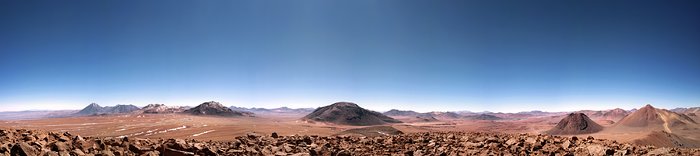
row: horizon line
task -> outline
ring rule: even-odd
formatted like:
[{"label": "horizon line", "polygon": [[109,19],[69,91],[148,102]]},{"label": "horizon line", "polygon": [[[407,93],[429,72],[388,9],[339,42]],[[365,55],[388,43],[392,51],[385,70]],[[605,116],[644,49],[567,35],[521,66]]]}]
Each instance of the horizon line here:
[{"label": "horizon line", "polygon": [[[450,111],[433,110],[427,111],[420,111],[412,109],[405,109],[393,108],[386,110],[378,110],[370,109],[363,107],[359,104],[362,108],[378,112],[386,112],[391,110],[408,111],[412,111],[420,113],[439,112],[467,112],[484,114],[487,113],[518,113],[538,111],[550,113],[574,112],[579,111],[600,111],[616,109],[622,109],[628,111],[641,108],[647,105],[651,105],[655,108],[667,109],[668,110],[678,108],[694,108],[692,107],[686,107],[664,108],[658,107],[648,103],[647,104],[643,104],[639,107],[629,108],[623,108],[619,107],[602,109],[583,109],[575,110],[555,111],[532,109],[528,110],[512,111],[497,111],[487,110],[475,111],[466,109]],[[111,107],[119,105],[132,105],[137,107],[142,108],[150,104],[163,104],[167,106],[195,107],[201,104],[191,105],[170,105],[163,103],[151,103],[143,105],[137,104],[133,104],[119,103],[111,105],[101,105],[100,103],[92,102],[86,105],[86,106],[94,103],[99,105],[102,107]],[[232,107],[236,107],[250,109],[256,108],[269,109],[282,108],[284,107],[292,109],[315,109],[326,106],[331,104],[315,107],[292,107],[288,106],[268,107],[248,107],[232,105],[227,105],[221,104],[228,108]],[[81,110],[86,107],[76,109],[34,109],[12,110],[1,110],[0,113],[11,112],[38,111],[70,111]],[[204,102],[210,102],[209,100]]]}]

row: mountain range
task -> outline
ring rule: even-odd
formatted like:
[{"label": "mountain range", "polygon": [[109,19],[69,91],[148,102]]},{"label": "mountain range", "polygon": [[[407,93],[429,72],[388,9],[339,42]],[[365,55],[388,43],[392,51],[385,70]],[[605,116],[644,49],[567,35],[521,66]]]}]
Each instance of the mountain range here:
[{"label": "mountain range", "polygon": [[140,110],[140,108],[136,106],[132,105],[123,105],[109,106],[101,107],[99,104],[95,103],[91,103],[83,109],[77,112],[76,114],[79,115],[94,115],[111,114],[130,113],[135,111]]},{"label": "mountain range", "polygon": [[280,113],[301,114],[306,114],[310,113],[314,111],[314,108],[291,108],[287,107],[271,108],[270,109],[266,108],[254,108],[256,107],[250,108],[231,106],[232,107],[228,107],[233,110],[240,111],[251,112],[257,114],[276,114]]}]

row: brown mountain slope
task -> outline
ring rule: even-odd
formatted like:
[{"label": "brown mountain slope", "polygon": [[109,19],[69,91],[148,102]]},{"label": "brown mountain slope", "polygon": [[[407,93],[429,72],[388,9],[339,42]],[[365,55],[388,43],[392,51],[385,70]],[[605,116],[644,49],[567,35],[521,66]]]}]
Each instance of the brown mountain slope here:
[{"label": "brown mountain slope", "polygon": [[652,145],[660,147],[684,147],[695,148],[700,147],[700,141],[696,140],[689,139],[681,136],[663,131],[653,131],[643,138],[634,140],[632,142],[639,145]]},{"label": "brown mountain slope", "polygon": [[553,135],[565,135],[586,134],[593,133],[601,131],[603,127],[593,121],[584,114],[582,113],[571,113],[566,117],[561,120],[555,127],[545,132],[545,133]]},{"label": "brown mountain slope", "polygon": [[650,105],[646,105],[640,109],[620,120],[614,127],[617,128],[625,127],[630,128],[642,128],[654,130],[664,130],[668,132],[672,132],[672,129],[681,128],[688,125],[697,125],[697,123],[691,118],[683,114],[680,114],[663,109],[657,109]]},{"label": "brown mountain slope", "polygon": [[378,125],[390,123],[400,123],[401,121],[392,118],[384,115],[380,113],[364,109],[360,107],[356,104],[348,102],[338,102],[331,105],[318,108],[318,109],[302,118],[302,120],[323,122],[330,123],[345,125],[356,125],[360,126],[369,125]]}]

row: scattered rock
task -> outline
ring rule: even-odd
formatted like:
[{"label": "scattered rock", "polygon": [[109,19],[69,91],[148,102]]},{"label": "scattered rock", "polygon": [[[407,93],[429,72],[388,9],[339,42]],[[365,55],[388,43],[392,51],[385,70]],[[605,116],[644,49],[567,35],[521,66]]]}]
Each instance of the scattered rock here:
[{"label": "scattered rock", "polygon": [[38,155],[38,153],[36,149],[28,144],[24,142],[20,143],[18,143],[14,145],[11,149],[11,155],[24,156],[31,156]]},{"label": "scattered rock", "polygon": [[[78,156],[89,155],[102,156],[123,155],[156,156],[160,155],[175,156],[212,155],[290,155],[299,156],[322,155],[414,155],[418,156],[427,155],[649,155],[700,155],[700,149],[686,148],[658,148],[651,146],[642,146],[589,137],[582,140],[575,137],[568,137],[544,135],[490,133],[472,132],[437,132],[411,133],[396,135],[386,135],[374,137],[354,136],[281,136],[274,133],[268,136],[264,136],[251,133],[250,135],[233,137],[233,141],[209,141],[205,142],[196,140],[174,139],[108,138],[83,137],[64,133],[50,133],[37,131],[0,129],[0,155],[60,155],[74,155]],[[61,136],[72,138],[61,142]],[[25,141],[29,137],[36,141]]]}]

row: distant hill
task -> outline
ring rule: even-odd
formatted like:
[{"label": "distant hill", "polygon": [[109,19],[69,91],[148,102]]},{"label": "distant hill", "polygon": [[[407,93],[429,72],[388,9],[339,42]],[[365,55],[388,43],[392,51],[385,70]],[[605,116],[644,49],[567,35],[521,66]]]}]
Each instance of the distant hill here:
[{"label": "distant hill", "polygon": [[671,109],[670,111],[683,114],[688,114],[692,113],[696,114],[700,113],[700,107],[692,107],[688,108],[679,108]]},{"label": "distant hill", "polygon": [[348,102],[338,102],[331,105],[318,108],[316,110],[302,118],[303,120],[321,122],[331,123],[345,125],[356,125],[360,126],[371,125],[378,125],[390,123],[400,123],[401,121],[392,118],[377,112],[371,111],[360,107],[356,104]]},{"label": "distant hill", "polygon": [[478,114],[480,115],[465,116],[464,118],[468,119],[477,120],[502,120],[503,118],[488,114]]},{"label": "distant hill", "polygon": [[592,110],[587,110],[575,111],[578,113],[583,113],[587,115],[589,117],[594,120],[609,120],[615,122],[617,122],[629,114],[629,112],[625,110],[618,108],[614,109],[608,110],[600,110],[596,111]]},{"label": "distant hill", "polygon": [[431,115],[433,114],[427,113],[420,113],[413,111],[408,110],[408,111],[393,109],[392,109],[388,111],[381,114],[383,114],[391,117],[400,118],[403,120],[407,120],[407,122],[427,122],[440,121]]},{"label": "distant hill", "polygon": [[306,114],[310,113],[314,111],[314,108],[291,108],[287,107],[271,108],[270,109],[266,108],[249,108],[232,106],[228,108],[233,110],[240,111],[251,112],[257,114]]},{"label": "distant hill", "polygon": [[205,102],[193,108],[192,108],[185,111],[183,112],[186,113],[194,115],[204,115],[221,116],[225,116],[234,117],[243,116],[252,117],[253,113],[249,112],[237,111],[232,110],[215,101],[211,101],[209,102]]},{"label": "distant hill", "polygon": [[417,116],[422,113],[419,113],[414,111],[408,110],[402,110],[392,109],[388,111],[381,114],[383,114],[389,116]]},{"label": "distant hill", "polygon": [[105,107],[105,111],[109,112],[107,113],[109,114],[124,113],[128,113],[136,111],[140,109],[139,107],[132,105],[117,105],[113,107]]},{"label": "distant hill", "polygon": [[79,115],[92,115],[109,114],[113,114],[130,113],[135,111],[140,110],[140,108],[133,105],[121,105],[111,106],[101,107],[99,104],[95,103],[91,103],[83,109],[77,112],[76,114]]},{"label": "distant hill", "polygon": [[586,134],[598,132],[604,129],[603,127],[590,119],[583,113],[571,113],[564,118],[560,121],[559,121],[557,125],[551,129],[545,132],[546,133],[552,135],[567,135]]},{"label": "distant hill", "polygon": [[429,112],[426,114],[428,114],[433,117],[439,120],[450,120],[461,119],[465,116],[463,116],[454,112]]},{"label": "distant hill", "polygon": [[30,110],[26,111],[16,111],[4,112],[0,112],[0,120],[25,120],[32,119],[53,118],[66,117],[75,116],[75,113],[79,112],[78,111],[78,110]]}]

